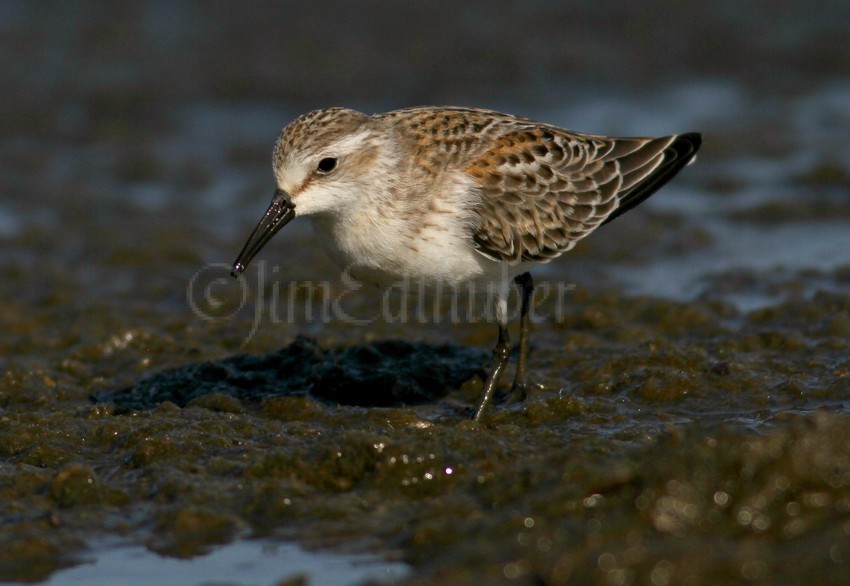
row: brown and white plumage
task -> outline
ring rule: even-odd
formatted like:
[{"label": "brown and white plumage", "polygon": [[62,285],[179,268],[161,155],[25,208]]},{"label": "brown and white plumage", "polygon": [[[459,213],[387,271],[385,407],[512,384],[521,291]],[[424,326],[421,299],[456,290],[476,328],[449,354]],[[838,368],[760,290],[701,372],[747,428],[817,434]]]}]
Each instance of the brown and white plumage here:
[{"label": "brown and white plumage", "polygon": [[[653,138],[616,138],[576,133],[532,120],[485,110],[443,107],[422,107],[369,116],[343,107],[318,110],[296,119],[283,130],[275,146],[273,160],[277,188],[273,201],[234,265],[234,274],[240,273],[255,254],[288,220],[301,215],[311,218],[322,246],[352,277],[381,286],[390,286],[402,279],[453,286],[478,281],[497,284],[497,315],[500,327],[497,363],[475,417],[480,417],[507,359],[506,300],[510,281],[516,277],[524,291],[522,348],[527,346],[527,303],[531,288],[530,267],[561,255],[597,228],[642,202],[694,159],[701,137],[694,133]],[[518,378],[524,378],[524,349],[520,355]]]},{"label": "brown and white plumage", "polygon": [[403,133],[417,144],[417,152],[426,167],[436,173],[450,165],[464,169],[475,181],[480,191],[480,201],[476,209],[477,224],[470,235],[478,249],[492,258],[513,263],[524,261],[546,262],[571,249],[575,243],[601,225],[640,203],[691,161],[700,144],[700,137],[695,134],[657,138],[614,138],[581,134],[525,119],[490,111],[456,108],[414,108],[378,116],[399,124]]}]

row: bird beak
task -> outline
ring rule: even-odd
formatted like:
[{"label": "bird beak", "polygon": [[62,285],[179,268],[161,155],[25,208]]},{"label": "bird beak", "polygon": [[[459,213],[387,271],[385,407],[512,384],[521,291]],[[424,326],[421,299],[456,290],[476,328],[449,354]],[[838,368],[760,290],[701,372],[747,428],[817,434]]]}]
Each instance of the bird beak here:
[{"label": "bird beak", "polygon": [[284,226],[295,217],[295,206],[291,199],[290,193],[279,189],[274,194],[270,206],[249,237],[233,265],[231,275],[236,278],[243,272],[250,261],[269,240]]}]

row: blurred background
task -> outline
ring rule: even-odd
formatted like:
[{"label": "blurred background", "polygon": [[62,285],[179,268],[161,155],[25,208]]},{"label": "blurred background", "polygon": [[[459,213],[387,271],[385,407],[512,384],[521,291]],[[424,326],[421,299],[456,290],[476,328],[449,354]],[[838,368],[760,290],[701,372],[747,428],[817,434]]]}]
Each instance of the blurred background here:
[{"label": "blurred background", "polygon": [[[184,283],[204,262],[231,261],[271,194],[270,151],[279,130],[300,112],[338,104],[373,112],[422,104],[478,106],[519,114],[585,132],[627,135],[701,131],[706,137],[699,161],[635,216],[665,210],[675,230],[652,224],[641,235],[636,218],[604,240],[579,249],[572,274],[565,260],[553,271],[590,279],[605,263],[595,256],[585,263],[579,256],[625,241],[625,266],[602,279],[629,283],[636,291],[673,295],[700,292],[693,282],[739,263],[743,268],[800,267],[831,269],[847,260],[847,230],[825,220],[847,219],[850,157],[850,44],[847,40],[850,5],[840,0],[714,3],[653,1],[627,4],[599,0],[570,2],[405,3],[77,2],[36,3],[0,1],[0,229],[2,270],[27,272],[5,294],[20,300],[22,285],[64,296],[79,287],[81,298],[160,287],[183,298],[173,279],[182,275]],[[656,261],[662,252],[679,261],[673,275],[669,265],[644,266],[634,275],[634,251],[643,245]],[[282,259],[283,246],[265,251]]]},{"label": "blurred background", "polygon": [[[617,135],[655,135],[696,130],[705,134],[700,159],[651,201],[540,271],[537,277],[677,298],[720,297],[746,310],[820,288],[847,290],[850,241],[850,44],[847,39],[850,5],[845,1],[685,2],[544,1],[475,3],[301,2],[18,2],[0,0],[0,288],[4,301],[0,316],[12,336],[6,348],[31,349],[27,359],[41,364],[48,348],[62,353],[82,340],[99,349],[116,335],[118,347],[147,330],[147,354],[168,325],[179,334],[169,342],[170,356],[213,328],[191,312],[187,284],[208,263],[231,262],[265,207],[273,187],[269,154],[280,129],[301,112],[337,104],[373,112],[425,104],[487,107],[538,119],[578,131]],[[260,255],[281,266],[279,280],[338,279],[338,272],[315,248],[308,224],[295,222]],[[228,352],[239,348],[250,310],[213,329]],[[257,348],[269,348],[302,329],[275,327]],[[239,288],[220,286],[216,295],[233,306],[240,296]]]},{"label": "blurred background", "polygon": [[[850,44],[847,40],[850,5],[842,0],[714,3],[653,1],[626,4],[601,0],[569,2],[408,3],[80,2],[31,3],[2,0],[0,4],[0,286],[4,301],[0,317],[13,337],[6,348],[31,349],[27,359],[40,364],[49,348],[61,353],[79,343],[130,345],[145,331],[149,355],[163,331],[174,330],[169,356],[212,332],[222,340],[213,352],[236,350],[252,313],[246,310],[227,323],[209,324],[192,312],[186,290],[194,275],[211,263],[231,262],[265,207],[273,188],[269,153],[281,128],[304,111],[338,104],[373,112],[424,104],[475,106],[507,111],[584,132],[618,135],[652,135],[701,130],[705,143],[697,161],[651,201],[583,243],[568,256],[540,269],[538,278],[682,299],[720,298],[745,311],[823,288],[847,291],[850,242]],[[280,281],[338,279],[338,271],[317,251],[307,223],[294,222],[260,256],[278,264]],[[221,285],[207,306],[238,303],[240,288]],[[269,348],[303,328],[276,328],[256,348]]]}]

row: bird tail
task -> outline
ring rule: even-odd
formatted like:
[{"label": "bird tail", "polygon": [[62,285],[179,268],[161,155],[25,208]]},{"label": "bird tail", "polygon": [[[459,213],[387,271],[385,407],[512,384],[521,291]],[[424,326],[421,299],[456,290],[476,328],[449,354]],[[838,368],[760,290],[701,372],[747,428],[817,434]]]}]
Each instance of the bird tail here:
[{"label": "bird tail", "polygon": [[[624,176],[624,181],[620,191],[618,207],[604,220],[604,225],[643,202],[671,179],[683,168],[694,161],[697,152],[701,145],[701,135],[697,133],[686,133],[647,141],[642,147],[619,157],[614,152],[608,157],[618,158],[621,166],[630,169]],[[656,159],[661,156],[660,164]]]}]

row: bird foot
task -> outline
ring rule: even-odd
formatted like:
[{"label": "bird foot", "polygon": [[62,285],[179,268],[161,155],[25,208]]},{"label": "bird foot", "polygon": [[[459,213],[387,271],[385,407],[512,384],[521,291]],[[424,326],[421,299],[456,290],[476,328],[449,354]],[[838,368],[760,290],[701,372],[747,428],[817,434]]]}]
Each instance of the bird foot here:
[{"label": "bird foot", "polygon": [[515,382],[510,391],[504,394],[500,397],[501,401],[500,402],[504,404],[516,404],[525,401],[530,393],[544,389],[543,385],[538,383],[531,383],[527,382]]}]

